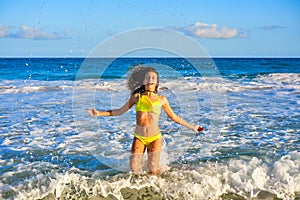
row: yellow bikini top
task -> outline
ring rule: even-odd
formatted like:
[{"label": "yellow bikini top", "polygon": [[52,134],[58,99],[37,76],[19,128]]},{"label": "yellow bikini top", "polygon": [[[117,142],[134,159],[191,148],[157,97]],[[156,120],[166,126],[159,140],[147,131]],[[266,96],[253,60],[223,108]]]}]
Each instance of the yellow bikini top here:
[{"label": "yellow bikini top", "polygon": [[139,98],[136,104],[136,111],[147,112],[152,112],[156,114],[160,114],[161,111],[160,96],[159,96],[157,101],[153,102],[145,95],[139,95]]}]

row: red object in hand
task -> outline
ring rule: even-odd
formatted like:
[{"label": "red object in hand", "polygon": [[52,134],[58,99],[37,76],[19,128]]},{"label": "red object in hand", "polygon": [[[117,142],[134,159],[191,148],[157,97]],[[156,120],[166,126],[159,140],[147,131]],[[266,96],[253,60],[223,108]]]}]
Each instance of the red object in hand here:
[{"label": "red object in hand", "polygon": [[204,128],[202,127],[200,127],[196,130],[199,132],[204,131]]}]

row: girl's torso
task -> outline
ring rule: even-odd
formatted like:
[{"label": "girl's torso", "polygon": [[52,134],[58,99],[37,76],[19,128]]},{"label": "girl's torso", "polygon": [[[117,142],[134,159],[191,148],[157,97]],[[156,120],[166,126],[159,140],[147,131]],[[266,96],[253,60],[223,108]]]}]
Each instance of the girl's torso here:
[{"label": "girl's torso", "polygon": [[160,129],[159,129],[158,125],[161,109],[161,103],[160,98],[162,97],[156,94],[154,94],[150,96],[144,95],[138,95],[138,99],[136,105],[136,126],[135,133],[145,137],[149,137],[157,134],[160,133]]}]

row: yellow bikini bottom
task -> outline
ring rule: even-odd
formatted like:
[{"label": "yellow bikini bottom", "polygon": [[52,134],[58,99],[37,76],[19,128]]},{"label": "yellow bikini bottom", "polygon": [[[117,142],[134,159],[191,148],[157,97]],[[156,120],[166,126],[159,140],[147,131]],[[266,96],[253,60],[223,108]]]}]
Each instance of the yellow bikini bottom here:
[{"label": "yellow bikini bottom", "polygon": [[139,140],[146,146],[147,146],[154,141],[158,139],[162,138],[162,134],[160,133],[156,135],[148,137],[141,136],[135,133],[134,132],[134,137],[135,137]]}]

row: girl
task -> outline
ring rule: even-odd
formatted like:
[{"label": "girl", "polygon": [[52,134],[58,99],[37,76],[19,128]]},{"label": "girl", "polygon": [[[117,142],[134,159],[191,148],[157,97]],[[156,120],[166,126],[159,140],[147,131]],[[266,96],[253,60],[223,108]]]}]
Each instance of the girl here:
[{"label": "girl", "polygon": [[137,172],[141,170],[142,166],[142,158],[145,151],[147,148],[148,160],[147,165],[150,173],[155,174],[160,171],[159,163],[162,144],[162,137],[160,129],[158,125],[161,109],[162,107],[171,120],[196,132],[204,131],[204,128],[198,125],[193,125],[185,121],[174,113],[169,104],[167,98],[161,95],[157,94],[157,91],[159,83],[159,79],[157,71],[151,67],[145,67],[139,66],[134,69],[128,80],[127,86],[128,86],[132,93],[130,99],[121,108],[113,110],[103,111],[99,111],[94,108],[87,110],[90,115],[95,117],[102,116],[117,116],[121,115],[130,109],[134,105],[136,105],[136,124],[132,146],[130,161],[130,167],[133,172]]}]

